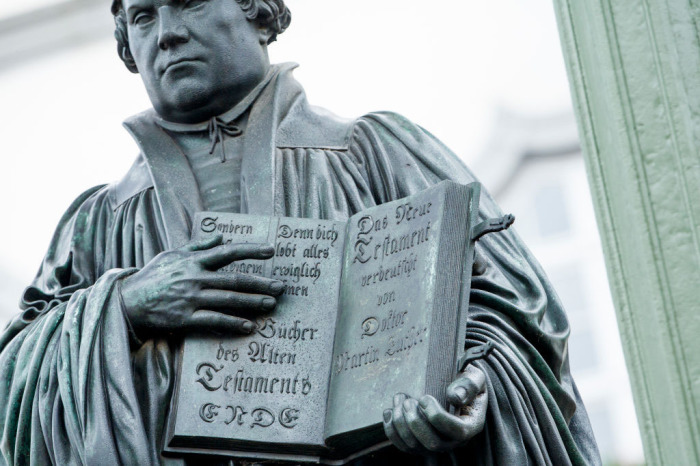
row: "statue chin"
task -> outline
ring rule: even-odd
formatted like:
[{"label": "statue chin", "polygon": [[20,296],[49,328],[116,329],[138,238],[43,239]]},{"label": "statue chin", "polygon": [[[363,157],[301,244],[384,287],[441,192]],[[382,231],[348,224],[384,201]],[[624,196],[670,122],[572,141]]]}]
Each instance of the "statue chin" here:
[{"label": "statue chin", "polygon": [[234,107],[244,98],[248,91],[242,92],[238,90],[224,91],[205,86],[200,83],[181,83],[174,89],[169,89],[166,95],[160,95],[151,101],[155,110],[163,119],[171,122],[191,124],[203,122],[222,114]]},{"label": "statue chin", "polygon": [[153,106],[157,113],[166,120],[179,123],[199,123],[221,114],[232,108],[248,95],[254,88],[264,81],[270,70],[269,64],[265,62],[245,70],[231,70],[223,76],[216,75],[206,68],[201,61],[189,61],[168,67],[161,76],[154,75],[150,77],[142,74],[142,78]]},{"label": "statue chin", "polygon": [[223,100],[216,97],[211,90],[205,88],[199,83],[196,82],[192,83],[179,83],[176,87],[169,89],[165,95],[159,95],[151,99],[154,108],[159,115],[166,120],[181,123],[195,123],[206,120],[226,110],[218,111],[218,105],[214,104]]}]

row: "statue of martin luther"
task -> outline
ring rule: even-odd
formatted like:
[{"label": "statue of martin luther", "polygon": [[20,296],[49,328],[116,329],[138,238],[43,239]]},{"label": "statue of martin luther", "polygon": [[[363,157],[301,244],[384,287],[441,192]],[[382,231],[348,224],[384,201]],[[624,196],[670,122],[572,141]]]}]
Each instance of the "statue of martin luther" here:
[{"label": "statue of martin luther", "polygon": [[[274,252],[269,245],[222,245],[215,241],[189,242],[192,214],[204,210],[344,220],[361,209],[410,195],[447,178],[465,184],[476,178],[445,146],[420,127],[393,113],[380,112],[347,121],[309,104],[289,65],[270,65],[266,48],[288,27],[292,16],[282,0],[113,0],[119,54],[129,70],[140,74],[154,108],[124,122],[141,150],[130,171],[117,183],[92,188],[75,200],[61,220],[36,278],[23,295],[20,313],[0,336],[0,404],[6,408],[0,418],[0,464],[201,464],[203,458],[175,458],[162,456],[164,425],[175,379],[173,335],[201,329],[243,334],[252,332],[255,324],[238,316],[241,310],[269,313],[285,286],[276,280],[215,271],[236,260],[270,258]],[[584,408],[569,372],[567,349],[568,324],[560,302],[539,266],[513,230],[483,238],[478,245],[481,267],[473,281],[466,347],[493,344],[492,352],[471,364],[447,390],[457,414],[449,414],[430,397],[414,399],[398,393],[383,414],[385,432],[395,446],[360,460],[356,464],[597,464],[601,463]],[[500,217],[499,209],[488,195],[482,197],[481,217]]]}]

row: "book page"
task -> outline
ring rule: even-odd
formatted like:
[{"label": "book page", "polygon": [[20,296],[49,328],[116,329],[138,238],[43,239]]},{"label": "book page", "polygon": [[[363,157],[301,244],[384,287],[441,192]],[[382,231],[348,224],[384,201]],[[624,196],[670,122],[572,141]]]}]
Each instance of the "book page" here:
[{"label": "book page", "polygon": [[286,289],[274,312],[256,319],[258,327],[251,336],[217,337],[209,334],[185,338],[177,398],[170,431],[170,450],[208,448],[221,451],[238,449],[275,451],[275,445],[295,445],[301,452],[323,446],[323,430],[336,317],[345,223],[318,220],[262,217],[241,214],[199,213],[195,219],[194,239],[222,233],[225,241],[275,244],[275,257],[267,261],[238,261],[221,270],[258,275],[285,281]]},{"label": "book page", "polygon": [[[341,290],[339,319],[337,325],[326,434],[328,438],[350,432],[351,442],[362,444],[384,434],[381,428],[383,410],[391,407],[394,394],[401,392],[413,397],[425,395],[426,380],[429,375],[428,360],[431,342],[437,276],[442,273],[453,273],[461,276],[461,269],[443,270],[437,260],[445,215],[445,186],[439,185],[416,195],[369,209],[351,218],[348,223],[347,242]],[[454,232],[465,241],[465,225],[461,232]],[[373,432],[356,432],[369,427]],[[452,292],[459,296],[459,286]],[[458,305],[450,311],[456,315]],[[452,362],[452,355],[446,357],[448,363]]]}]

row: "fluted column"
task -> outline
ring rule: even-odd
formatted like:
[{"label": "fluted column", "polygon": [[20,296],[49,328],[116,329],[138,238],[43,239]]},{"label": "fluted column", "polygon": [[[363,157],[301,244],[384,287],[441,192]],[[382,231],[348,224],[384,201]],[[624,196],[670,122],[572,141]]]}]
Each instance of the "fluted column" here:
[{"label": "fluted column", "polygon": [[700,33],[699,24],[700,0],[555,0],[562,42],[603,245],[646,453],[648,464],[700,465],[700,154]]}]

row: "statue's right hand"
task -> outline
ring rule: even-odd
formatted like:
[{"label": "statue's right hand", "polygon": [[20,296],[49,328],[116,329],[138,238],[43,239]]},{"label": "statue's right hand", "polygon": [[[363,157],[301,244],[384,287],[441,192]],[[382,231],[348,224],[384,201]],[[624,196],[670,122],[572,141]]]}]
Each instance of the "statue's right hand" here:
[{"label": "statue's right hand", "polygon": [[276,299],[284,290],[284,284],[279,281],[256,276],[229,272],[219,272],[218,269],[238,260],[258,260],[272,258],[275,249],[270,245],[252,244],[221,244],[221,236],[199,241],[195,241],[177,249],[160,253],[139,271],[124,279],[121,285],[121,295],[127,318],[138,336],[150,336],[156,333],[195,330],[248,334],[255,329],[254,323],[237,315],[242,311],[249,313],[272,311],[276,305]]}]

